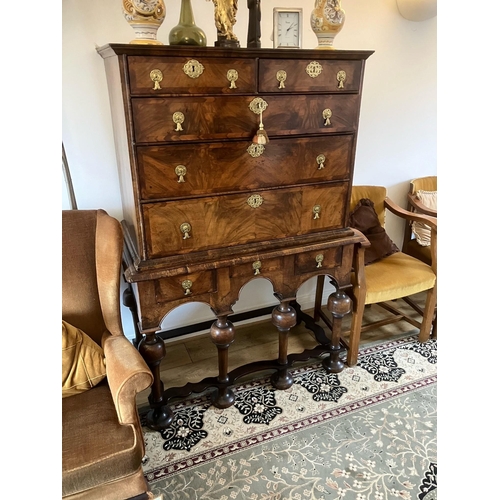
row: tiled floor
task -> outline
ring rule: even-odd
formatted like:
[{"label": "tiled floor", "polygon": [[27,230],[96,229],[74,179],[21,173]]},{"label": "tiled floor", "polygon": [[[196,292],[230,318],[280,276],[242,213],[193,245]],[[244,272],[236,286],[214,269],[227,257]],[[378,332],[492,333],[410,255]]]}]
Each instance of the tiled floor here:
[{"label": "tiled floor", "polygon": [[[166,388],[174,386],[179,387],[184,385],[188,382],[197,382],[206,377],[218,376],[217,351],[208,334],[204,333],[199,336],[181,339],[166,343],[166,356],[162,362],[161,369],[161,378]],[[273,326],[270,318],[250,324],[242,325],[235,324],[235,339],[229,350],[229,371],[247,363],[260,360],[278,358],[278,330]],[[367,343],[412,331],[416,331],[415,327],[403,321],[361,334],[361,343]],[[302,323],[291,330],[288,342],[288,353],[300,352],[317,344],[312,334]],[[368,307],[364,317],[368,321],[389,315],[376,306]],[[146,406],[149,389],[138,395],[137,400],[139,408]],[[348,329],[350,324],[350,316],[344,318],[343,329]],[[419,304],[423,305],[426,295],[421,293],[418,297]],[[412,311],[409,307],[405,306],[407,311]],[[418,314],[414,313],[414,318],[418,318]],[[398,306],[402,303],[399,299]]]}]

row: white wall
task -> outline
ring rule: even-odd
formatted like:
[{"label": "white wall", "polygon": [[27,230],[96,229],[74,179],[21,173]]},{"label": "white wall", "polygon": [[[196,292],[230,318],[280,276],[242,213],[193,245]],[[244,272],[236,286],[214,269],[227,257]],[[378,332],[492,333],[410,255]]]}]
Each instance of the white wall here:
[{"label": "white wall", "polygon": [[[417,23],[406,20],[400,14],[395,0],[343,0],[342,5],[346,13],[346,23],[336,39],[335,48],[376,50],[366,64],[354,178],[354,184],[375,184],[387,186],[390,198],[403,205],[409,180],[415,177],[437,174],[436,89],[436,54],[437,18]],[[123,18],[120,0],[65,0],[62,4],[62,137],[69,163],[79,209],[103,208],[118,219],[122,217],[121,202],[109,103],[103,61],[94,48],[109,43],[127,43],[133,39],[133,31]],[[262,44],[264,48],[272,47],[272,20],[274,7],[303,7],[303,48],[316,48],[316,39],[308,21],[315,0],[263,0],[262,5]],[[266,280],[256,280],[245,287],[234,311],[239,312],[277,303]],[[165,329],[212,319],[211,311],[204,305],[190,304],[172,312],[162,324]],[[205,32],[210,47],[216,39],[212,2],[205,0],[191,0],[196,22]],[[166,0],[167,17],[158,32],[158,39],[168,45],[169,30],[179,22],[180,0]],[[248,15],[246,3],[241,1],[234,30],[242,47],[246,46]],[[396,243],[401,245],[403,230],[402,221],[388,215],[387,229]],[[314,288],[312,279],[299,290],[299,300],[306,308],[312,304]],[[126,336],[134,336],[130,313],[124,308],[123,319]],[[63,188],[62,209],[70,208]]]}]

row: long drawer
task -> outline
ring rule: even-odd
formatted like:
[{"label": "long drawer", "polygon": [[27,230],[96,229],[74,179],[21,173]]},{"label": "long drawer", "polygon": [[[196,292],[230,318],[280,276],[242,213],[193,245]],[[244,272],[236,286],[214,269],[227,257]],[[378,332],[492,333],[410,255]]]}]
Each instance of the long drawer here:
[{"label": "long drawer", "polygon": [[[259,115],[254,113],[249,106],[254,97],[250,96],[217,96],[211,97],[187,96],[181,97],[135,98],[131,100],[133,116],[135,139],[136,144],[146,143],[234,139],[252,139],[259,126]],[[278,136],[354,132],[357,127],[359,104],[359,94],[337,94],[335,95],[297,95],[291,100],[289,96],[273,95],[265,95],[261,97],[268,104],[263,114],[263,125],[269,136]]]},{"label": "long drawer", "polygon": [[137,146],[137,154],[141,199],[148,200],[206,195],[277,186],[288,186],[296,184],[315,183],[348,179],[351,163],[351,157],[354,138],[350,135],[309,137],[305,138],[280,138],[257,150],[247,141],[207,143],[199,145],[195,148],[187,144],[175,144],[164,146]]},{"label": "long drawer", "polygon": [[148,258],[159,258],[172,255],[261,241],[272,240],[314,232],[342,228],[345,222],[345,212],[347,204],[348,182],[340,182],[327,185],[278,189],[272,190],[167,202],[146,203],[142,206]]}]

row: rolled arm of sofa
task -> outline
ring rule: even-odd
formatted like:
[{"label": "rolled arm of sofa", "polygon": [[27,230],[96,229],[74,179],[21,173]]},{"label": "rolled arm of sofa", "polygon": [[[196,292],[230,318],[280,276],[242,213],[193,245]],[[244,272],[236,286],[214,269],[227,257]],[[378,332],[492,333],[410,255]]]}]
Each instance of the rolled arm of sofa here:
[{"label": "rolled arm of sofa", "polygon": [[153,381],[153,376],[145,361],[137,350],[125,336],[115,336],[105,333],[103,336],[103,346],[106,363],[107,378],[119,420],[121,424],[130,424],[135,422],[137,418],[136,394],[150,387]]}]

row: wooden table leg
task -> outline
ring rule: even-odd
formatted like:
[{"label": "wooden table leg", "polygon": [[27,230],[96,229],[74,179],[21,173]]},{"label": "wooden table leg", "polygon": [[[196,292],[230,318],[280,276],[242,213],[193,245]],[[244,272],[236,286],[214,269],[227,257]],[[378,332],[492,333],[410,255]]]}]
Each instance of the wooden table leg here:
[{"label": "wooden table leg", "polygon": [[229,381],[228,372],[228,349],[230,344],[234,341],[235,331],[232,323],[227,320],[227,315],[218,315],[216,320],[212,325],[210,331],[210,335],[213,342],[216,346],[218,350],[218,364],[219,374],[217,380],[220,385],[212,396],[212,402],[214,406],[221,409],[229,407],[234,404],[235,397],[233,392],[228,386]]},{"label": "wooden table leg", "polygon": [[272,324],[277,327],[279,334],[279,352],[278,361],[279,369],[271,378],[271,382],[276,389],[283,390],[293,386],[293,379],[288,370],[288,361],[287,357],[288,343],[288,335],[291,328],[296,325],[296,312],[290,305],[291,298],[287,300],[282,300],[279,305],[275,307],[272,313]]},{"label": "wooden table leg", "polygon": [[340,373],[344,368],[344,363],[340,358],[340,353],[341,349],[340,342],[342,322],[342,318],[351,311],[352,301],[343,290],[338,290],[329,296],[327,306],[328,310],[332,313],[332,334],[329,348],[330,352],[329,356],[323,360],[323,366],[328,373]]},{"label": "wooden table leg", "polygon": [[154,379],[151,388],[151,392],[148,398],[151,409],[148,413],[146,418],[147,426],[154,430],[161,430],[167,427],[171,422],[173,418],[173,412],[168,406],[163,404],[163,397],[164,387],[160,375],[160,369],[161,363],[166,354],[165,345],[162,339],[154,332],[148,332],[142,339],[139,344],[138,349],[153,374]]}]

